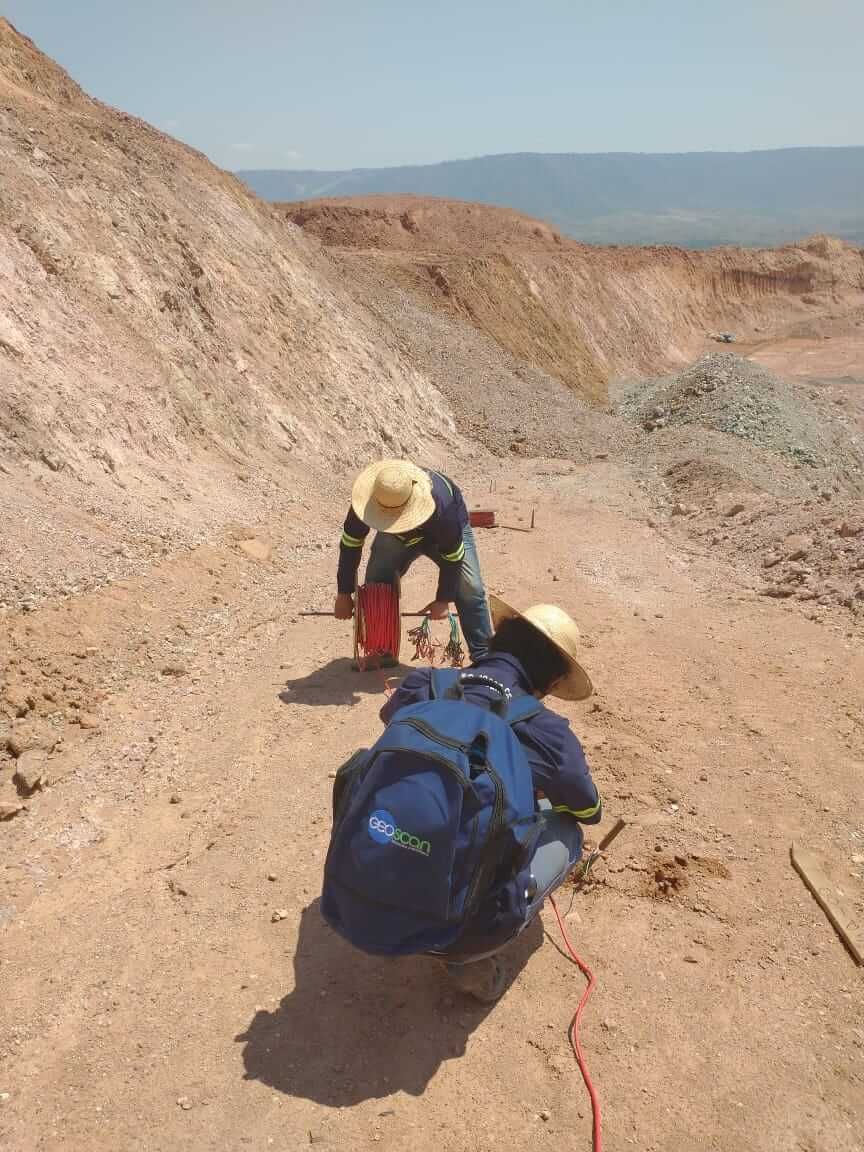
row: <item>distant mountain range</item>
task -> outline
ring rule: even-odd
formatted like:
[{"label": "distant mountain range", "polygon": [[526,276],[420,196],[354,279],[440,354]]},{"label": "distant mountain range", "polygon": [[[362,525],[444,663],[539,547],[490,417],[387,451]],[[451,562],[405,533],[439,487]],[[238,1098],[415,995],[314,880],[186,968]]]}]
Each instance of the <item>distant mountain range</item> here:
[{"label": "distant mountain range", "polygon": [[674,154],[508,154],[429,165],[343,171],[248,170],[237,173],[259,196],[272,201],[408,193],[502,205],[545,220],[569,236],[589,242],[641,244],[665,243],[701,248],[719,244],[777,245],[823,231],[864,246],[864,147],[831,148],[810,147],[739,153],[710,152]]}]

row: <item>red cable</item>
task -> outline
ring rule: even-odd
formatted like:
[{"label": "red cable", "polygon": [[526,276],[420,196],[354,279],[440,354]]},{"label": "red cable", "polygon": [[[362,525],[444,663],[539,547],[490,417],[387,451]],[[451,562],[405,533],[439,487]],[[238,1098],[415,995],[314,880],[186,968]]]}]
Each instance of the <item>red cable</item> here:
[{"label": "red cable", "polygon": [[[367,584],[358,588],[356,610],[358,614],[358,646],[363,650],[363,660],[375,655],[396,655],[401,641],[401,619],[399,613],[399,600],[390,584]],[[587,980],[587,985],[577,1007],[568,1031],[575,1057],[591,1100],[593,1120],[592,1138],[593,1152],[602,1152],[601,1106],[582,1051],[579,1030],[582,1014],[596,982],[592,971],[576,952],[570,941],[555,899],[549,896],[568,953]]]},{"label": "red cable", "polygon": [[398,597],[391,584],[367,584],[358,588],[356,609],[358,616],[358,648],[362,653],[361,664],[370,657],[387,655],[395,657],[399,650],[401,638],[401,622]]},{"label": "red cable", "polygon": [[[375,655],[396,655],[401,641],[401,622],[398,598],[390,584],[366,584],[357,589],[358,645],[363,651],[363,660]],[[577,1007],[569,1029],[569,1036],[577,1062],[591,1100],[593,1119],[592,1140],[593,1152],[602,1152],[601,1106],[582,1051],[579,1030],[582,1014],[596,982],[592,971],[576,952],[570,941],[555,899],[549,896],[568,953],[587,980],[587,985]]]},{"label": "red cable", "polygon": [[593,1084],[582,1050],[579,1035],[579,1027],[583,1010],[596,983],[593,973],[586,963],[579,956],[571,944],[555,899],[550,895],[549,899],[553,909],[565,944],[571,958],[586,978],[588,982],[571,1022],[568,1032],[575,1057],[591,1100],[593,1119],[592,1140],[593,1152],[602,1152],[601,1108],[598,1096]]}]

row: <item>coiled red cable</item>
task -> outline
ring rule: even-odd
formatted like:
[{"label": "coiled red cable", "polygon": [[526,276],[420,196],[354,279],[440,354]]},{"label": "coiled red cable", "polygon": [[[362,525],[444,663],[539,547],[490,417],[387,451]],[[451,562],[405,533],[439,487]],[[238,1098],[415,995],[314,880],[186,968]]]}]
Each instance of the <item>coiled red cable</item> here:
[{"label": "coiled red cable", "polygon": [[576,952],[569,940],[563,921],[554,897],[550,895],[549,899],[555,914],[561,934],[570,957],[586,978],[587,985],[577,1007],[569,1029],[569,1036],[574,1053],[591,1101],[593,1118],[592,1137],[593,1152],[602,1152],[601,1106],[582,1051],[579,1033],[579,1027],[583,1011],[596,982],[592,971]]},{"label": "coiled red cable", "polygon": [[390,656],[395,658],[399,651],[401,639],[401,623],[399,598],[391,584],[372,583],[358,587],[356,600],[358,657],[362,663],[374,656]]}]

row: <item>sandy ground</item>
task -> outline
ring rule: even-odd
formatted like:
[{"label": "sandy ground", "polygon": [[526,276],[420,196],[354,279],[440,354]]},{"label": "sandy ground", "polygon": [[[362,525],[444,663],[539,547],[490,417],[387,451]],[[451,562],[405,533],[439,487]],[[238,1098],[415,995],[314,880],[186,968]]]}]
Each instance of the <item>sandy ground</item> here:
[{"label": "sandy ground", "polygon": [[765,347],[755,346],[751,356],[774,373],[788,377],[793,376],[838,378],[843,377],[859,377],[864,363],[864,337],[850,337],[834,340],[830,337],[826,347],[825,339],[800,337],[772,343]]},{"label": "sandy ground", "polygon": [[847,309],[830,309],[808,322],[792,323],[760,337],[746,337],[738,343],[734,350],[757,361],[774,373],[785,378],[808,377],[827,379],[860,379],[864,373],[864,312],[858,305]]},{"label": "sandy ground", "polygon": [[[10,650],[53,658],[81,638],[103,637],[84,652],[112,691],[96,709],[101,727],[52,757],[52,784],[2,829],[0,1146],[16,1151],[345,1148],[475,1149],[590,1146],[590,1108],[568,1047],[567,1027],[582,981],[560,952],[550,911],[513,958],[516,977],[501,1003],[487,1010],[461,997],[428,961],[380,963],[353,952],[324,928],[318,910],[321,869],[328,838],[330,774],[354,747],[374,736],[382,696],[379,678],[350,672],[346,626],[297,618],[298,609],[330,600],[334,555],[316,552],[301,570],[284,562],[276,525],[274,558],[260,563],[227,547],[201,550],[64,608],[17,618],[6,629]],[[619,813],[632,821],[587,892],[561,898],[574,943],[597,973],[599,988],[584,1020],[583,1039],[604,1106],[606,1149],[850,1152],[864,1148],[864,1019],[860,974],[789,864],[789,843],[800,839],[827,858],[862,930],[862,768],[864,654],[854,636],[812,623],[754,595],[713,555],[682,551],[651,525],[633,476],[607,461],[584,467],[540,461],[521,463],[488,494],[488,472],[465,480],[474,505],[493,503],[509,524],[537,504],[536,532],[485,531],[479,542],[488,584],[522,604],[554,599],[573,611],[585,631],[585,660],[600,690],[594,703],[567,708],[606,800],[606,827]],[[172,636],[182,663],[167,673],[146,654],[146,643]],[[406,604],[427,599],[431,573],[420,569],[407,581]]]}]

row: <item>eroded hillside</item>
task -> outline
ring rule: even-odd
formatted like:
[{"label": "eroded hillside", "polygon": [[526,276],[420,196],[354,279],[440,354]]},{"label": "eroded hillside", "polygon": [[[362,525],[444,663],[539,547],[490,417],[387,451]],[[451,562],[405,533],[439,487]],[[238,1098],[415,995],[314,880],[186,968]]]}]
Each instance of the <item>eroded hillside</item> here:
[{"label": "eroded hillside", "polygon": [[426,303],[453,315],[460,315],[524,363],[560,378],[589,400],[603,400],[610,376],[649,374],[691,360],[713,329],[731,329],[743,340],[822,316],[864,309],[864,255],[861,250],[829,238],[815,237],[795,247],[758,251],[730,248],[698,253],[674,248],[591,247],[565,238],[548,225],[505,209],[406,196],[322,201],[282,205],[281,213],[338,253],[345,266],[363,275],[371,264]]},{"label": "eroded hillside", "polygon": [[391,447],[431,451],[431,444],[453,442],[445,405],[366,311],[341,288],[331,263],[292,225],[200,155],[143,123],[91,100],[58,67],[4,21],[0,21],[0,513],[8,525],[0,556],[0,604],[54,588],[62,576],[74,587],[108,565],[94,562],[94,550],[114,554],[113,544],[149,548],[148,541],[197,539],[232,516],[247,518],[267,500],[308,491],[313,476]]}]

